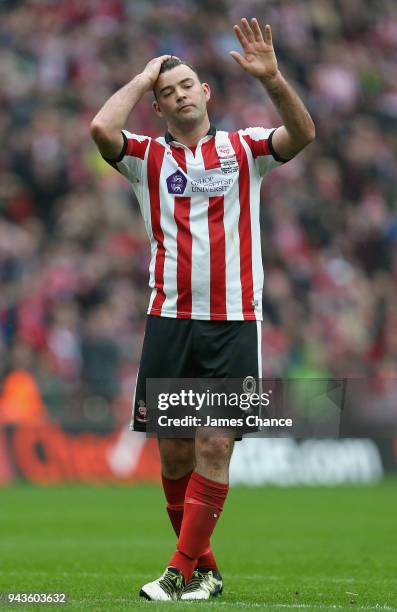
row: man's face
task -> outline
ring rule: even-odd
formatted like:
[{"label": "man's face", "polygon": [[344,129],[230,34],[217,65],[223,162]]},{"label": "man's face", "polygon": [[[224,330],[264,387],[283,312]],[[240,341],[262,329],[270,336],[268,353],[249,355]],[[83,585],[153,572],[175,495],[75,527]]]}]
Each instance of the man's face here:
[{"label": "man's face", "polygon": [[193,125],[201,121],[207,112],[206,106],[210,96],[210,91],[209,86],[205,83],[200,83],[197,74],[185,65],[179,65],[172,69],[160,74],[155,86],[155,91],[157,99],[153,104],[154,109],[157,114],[165,119],[168,123],[182,128]]}]

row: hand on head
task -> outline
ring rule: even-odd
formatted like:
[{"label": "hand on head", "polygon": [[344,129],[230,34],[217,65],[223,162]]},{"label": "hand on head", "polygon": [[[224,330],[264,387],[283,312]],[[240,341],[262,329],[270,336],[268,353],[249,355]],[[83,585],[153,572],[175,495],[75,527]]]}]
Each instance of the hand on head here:
[{"label": "hand on head", "polygon": [[154,58],[148,62],[141,74],[147,79],[148,86],[148,90],[153,88],[158,78],[162,65],[166,60],[171,59],[179,59],[178,57],[171,55],[167,54]]}]

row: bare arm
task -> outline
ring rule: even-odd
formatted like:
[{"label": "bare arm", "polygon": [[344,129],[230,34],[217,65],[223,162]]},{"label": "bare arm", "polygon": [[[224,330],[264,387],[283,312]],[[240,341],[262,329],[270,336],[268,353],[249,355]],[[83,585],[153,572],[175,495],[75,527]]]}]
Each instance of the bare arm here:
[{"label": "bare arm", "polygon": [[315,138],[315,128],[312,118],[301,100],[284,78],[279,71],[273,45],[270,25],[266,25],[264,38],[256,18],[252,19],[251,26],[244,17],[241,21],[241,27],[234,25],[234,30],[244,52],[244,56],[235,51],[229,52],[232,56],[248,73],[257,78],[265,88],[282,118],[284,125],[277,128],[273,135],[272,144],[277,155],[284,159],[290,159],[294,156]]},{"label": "bare arm", "polygon": [[308,144],[314,140],[315,136],[315,129],[313,121],[308,111],[299,97],[283,77],[279,71],[277,76],[270,80],[261,80],[268,93],[282,118],[284,125],[280,126],[273,134],[272,143],[274,149],[282,159],[289,159],[293,157]]},{"label": "bare arm", "polygon": [[150,61],[142,72],[135,77],[106,101],[91,123],[91,134],[102,155],[109,158],[116,158],[122,150],[123,144],[123,139],[121,131],[125,125],[129,115],[136,105],[146,92],[153,88],[153,86],[158,77],[161,66],[164,61],[170,57],[169,55],[164,55]]}]

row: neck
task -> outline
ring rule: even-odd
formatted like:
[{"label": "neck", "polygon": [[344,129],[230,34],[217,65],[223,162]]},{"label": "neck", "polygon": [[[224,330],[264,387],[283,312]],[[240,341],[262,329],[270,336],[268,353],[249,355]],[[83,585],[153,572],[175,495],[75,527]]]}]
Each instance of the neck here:
[{"label": "neck", "polygon": [[210,126],[210,122],[207,115],[200,124],[192,126],[179,127],[176,125],[167,124],[167,129],[172,135],[175,140],[190,147],[197,145],[200,139],[204,137],[208,133]]}]

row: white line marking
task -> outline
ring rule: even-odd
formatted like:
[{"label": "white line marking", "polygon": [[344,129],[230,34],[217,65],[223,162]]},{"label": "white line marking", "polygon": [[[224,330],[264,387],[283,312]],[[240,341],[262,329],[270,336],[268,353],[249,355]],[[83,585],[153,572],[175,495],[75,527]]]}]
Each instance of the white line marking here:
[{"label": "white line marking", "polygon": [[[344,578],[336,578],[324,576],[322,577],[318,577],[296,576],[296,583],[309,582],[314,582],[312,581],[321,582],[350,583],[357,581],[358,579],[348,577]],[[267,581],[285,581],[285,576],[269,575],[264,574],[262,575],[244,575],[244,580]],[[223,576],[227,579],[229,578],[231,579],[240,578],[243,576],[240,574],[230,574],[228,573]]]},{"label": "white line marking", "polygon": [[[270,604],[264,603],[251,603],[239,601],[232,602],[226,601],[221,602],[217,601],[209,605],[224,606],[232,607],[237,606],[247,608],[260,608],[264,609],[268,608],[293,609],[312,609],[335,610],[346,610],[347,606],[346,604],[340,605],[332,604],[328,605],[322,604],[317,605],[315,604],[280,604],[274,603]],[[376,604],[372,606],[358,606],[354,603],[354,610],[385,610],[392,611],[397,609],[386,605]]]}]

